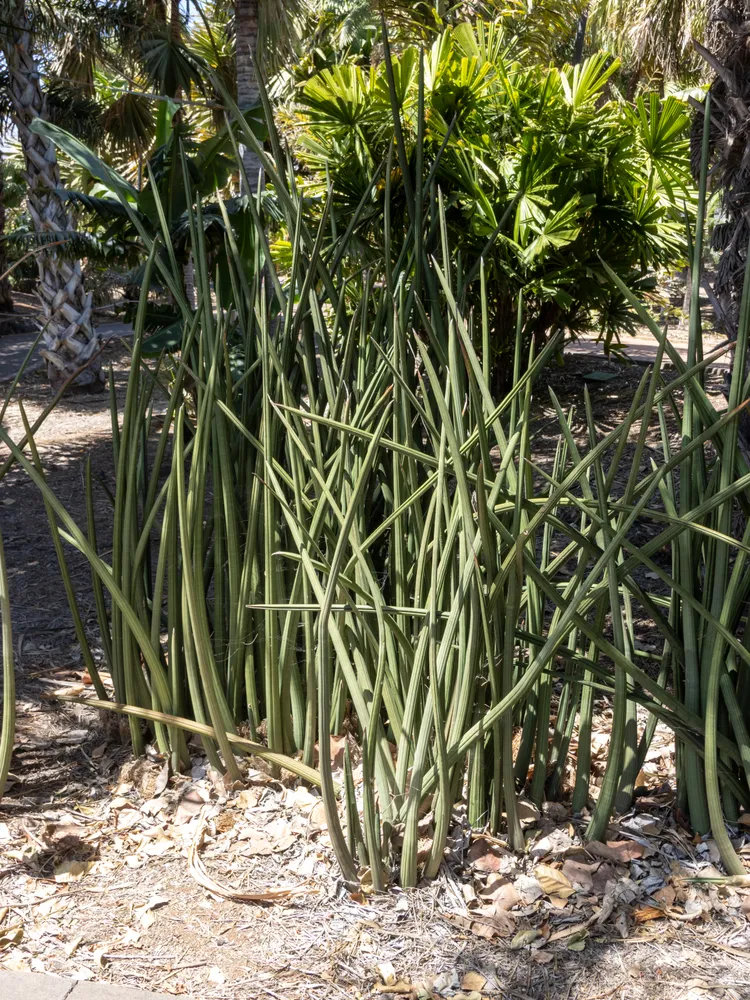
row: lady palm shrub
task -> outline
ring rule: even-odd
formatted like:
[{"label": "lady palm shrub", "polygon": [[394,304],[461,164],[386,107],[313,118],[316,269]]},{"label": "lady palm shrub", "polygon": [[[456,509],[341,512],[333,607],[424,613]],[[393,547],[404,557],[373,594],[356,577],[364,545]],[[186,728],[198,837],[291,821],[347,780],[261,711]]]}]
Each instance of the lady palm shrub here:
[{"label": "lady palm shrub", "polygon": [[[488,311],[492,347],[507,365],[512,349],[516,295],[523,289],[529,331],[540,343],[559,326],[598,329],[609,342],[633,325],[636,315],[606,274],[607,264],[639,298],[654,287],[654,270],[681,263],[686,253],[684,207],[694,201],[687,159],[687,108],[678,99],[646,95],[631,106],[611,86],[619,62],[602,51],[577,66],[552,67],[541,61],[500,20],[465,24],[443,30],[426,53],[411,45],[372,68],[348,63],[325,69],[300,87],[297,109],[291,121],[296,154],[308,170],[307,191],[325,196],[330,185],[333,212],[346,219],[364,199],[365,206],[348,251],[379,268],[386,253],[395,261],[409,237],[410,226],[420,227],[420,195],[435,200],[440,189],[456,268],[473,274],[481,257],[486,267],[485,305]],[[417,191],[422,157],[436,158],[440,160],[425,192]],[[386,214],[385,177],[372,174],[386,158],[391,143],[396,151],[390,167],[391,190]],[[441,233],[436,227],[424,235],[427,255],[441,253]],[[425,293],[438,294],[429,272],[424,271]],[[469,281],[464,290],[476,307],[480,301]]]},{"label": "lady palm shrub", "polygon": [[[343,233],[328,203],[315,232],[276,135],[269,157],[240,121],[244,140],[261,155],[292,238],[288,270],[275,268],[260,215],[252,258],[240,249],[227,220],[223,266],[209,272],[200,198],[187,210],[199,305],[188,304],[165,219],[159,235],[140,234],[149,253],[145,286],[154,272],[170,290],[182,317],[181,351],[149,361],[143,346],[148,297],[141,298],[122,422],[113,407],[114,527],[111,563],[98,552],[90,475],[88,523],[79,527],[45,482],[42,467],[0,434],[43,493],[54,537],[83,551],[90,564],[112,698],[86,649],[100,707],[128,714],[134,752],[144,745],[143,719],[176,770],[189,762],[184,732],[199,732],[212,765],[238,779],[237,752],[254,753],[320,786],[332,841],[345,879],[367,876],[382,889],[395,859],[402,885],[417,882],[419,819],[430,808],[433,834],[423,874],[434,876],[443,858],[454,806],[465,801],[470,823],[504,833],[516,848],[524,847],[517,798],[569,796],[577,813],[590,809],[590,740],[596,692],[612,697],[613,716],[606,773],[590,815],[588,837],[601,838],[613,812],[627,810],[657,719],[672,725],[678,739],[679,791],[697,832],[711,831],[732,874],[743,870],[726,828],[750,802],[747,610],[750,530],[733,531],[745,519],[750,472],[736,447],[737,415],[749,395],[746,372],[735,365],[728,410],[719,414],[704,390],[696,277],[690,355],[687,365],[613,269],[606,274],[658,340],[658,363],[644,375],[625,421],[602,437],[584,400],[589,442],[582,450],[554,393],[560,439],[551,471],[536,468],[529,413],[535,379],[559,347],[559,338],[521,358],[533,312],[518,298],[512,388],[500,399],[491,393],[487,275],[481,262],[476,277],[453,265],[446,205],[418,175],[412,189],[421,215],[393,265],[387,252],[381,269],[347,273],[342,262],[367,204],[360,200]],[[363,779],[355,785],[351,757],[337,785],[327,751],[331,733],[355,734]],[[59,129],[35,125],[81,160],[91,156]],[[650,427],[660,427],[664,449],[658,465],[646,460]],[[653,655],[638,652],[645,627],[662,638]],[[565,785],[572,739],[579,744],[573,786]],[[104,166],[96,168],[131,211],[119,181]],[[680,441],[669,436],[668,413],[677,410],[683,425]],[[440,233],[442,254],[427,256],[425,243],[433,231]],[[748,342],[750,297],[745,296],[741,341]],[[392,170],[385,169],[385,213],[390,212]],[[167,395],[164,417],[154,420],[155,399]],[[669,383],[661,375],[665,355],[676,369]],[[439,164],[425,156],[425,175],[435,177]],[[702,217],[694,252],[700,261]],[[481,308],[465,307],[472,292]]]}]

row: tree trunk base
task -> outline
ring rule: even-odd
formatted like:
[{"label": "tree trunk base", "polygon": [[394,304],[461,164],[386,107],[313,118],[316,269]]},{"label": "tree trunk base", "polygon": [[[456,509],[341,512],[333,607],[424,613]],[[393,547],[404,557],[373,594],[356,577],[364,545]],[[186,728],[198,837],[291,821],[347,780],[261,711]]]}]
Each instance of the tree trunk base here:
[{"label": "tree trunk base", "polygon": [[94,357],[83,369],[79,371],[80,363],[74,360],[70,360],[63,362],[59,355],[42,349],[40,353],[46,364],[46,372],[51,387],[55,392],[59,391],[71,377],[78,373],[70,384],[70,389],[78,393],[95,394],[103,392],[107,384],[106,375],[102,369],[98,357]]}]

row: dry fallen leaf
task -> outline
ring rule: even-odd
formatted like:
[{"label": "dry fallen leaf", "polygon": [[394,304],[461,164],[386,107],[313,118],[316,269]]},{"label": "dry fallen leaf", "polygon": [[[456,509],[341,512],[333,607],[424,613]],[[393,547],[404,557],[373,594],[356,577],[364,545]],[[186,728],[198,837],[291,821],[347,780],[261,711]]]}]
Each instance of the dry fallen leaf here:
[{"label": "dry fallen leaf", "polygon": [[67,893],[63,892],[58,895],[53,896],[45,900],[36,908],[40,916],[48,917],[55,913],[59,913],[67,909],[73,901],[67,898]]},{"label": "dry fallen leaf", "polygon": [[241,836],[241,845],[238,850],[239,855],[250,857],[257,856],[269,856],[273,854],[274,847],[269,840],[262,832],[254,830],[246,830]]},{"label": "dry fallen leaf", "polygon": [[551,943],[561,940],[568,939],[577,935],[586,930],[594,918],[588,921],[587,922],[569,926],[562,929],[551,934],[548,941]]},{"label": "dry fallen leaf", "polygon": [[153,911],[169,904],[171,898],[162,896],[154,895],[146,903],[134,909],[134,914],[143,928],[148,929],[155,921]]},{"label": "dry fallen leaf", "polygon": [[637,924],[640,924],[651,920],[664,918],[666,915],[664,910],[647,905],[643,905],[636,908],[632,914]]},{"label": "dry fallen leaf", "polygon": [[174,824],[181,825],[187,823],[198,814],[206,803],[207,797],[201,789],[194,787],[187,790],[180,801],[174,820]]},{"label": "dry fallen leaf", "polygon": [[669,907],[674,904],[676,897],[676,891],[670,886],[665,886],[652,894],[652,898],[663,907]]},{"label": "dry fallen leaf", "polygon": [[479,894],[482,900],[491,900],[496,910],[509,911],[520,902],[520,897],[513,883],[506,879],[498,879],[482,889]]},{"label": "dry fallen leaf", "polygon": [[562,872],[568,879],[571,884],[579,886],[585,890],[590,890],[593,888],[594,876],[598,867],[598,863],[589,864],[569,858],[563,862]]},{"label": "dry fallen leaf", "polygon": [[200,848],[202,844],[204,832],[204,823],[199,823],[198,829],[195,836],[188,849],[188,871],[197,882],[216,896],[240,902],[255,902],[270,901],[288,898],[297,895],[317,892],[316,889],[305,886],[299,886],[284,888],[271,888],[254,892],[248,892],[234,889],[224,885],[215,879],[205,870],[200,855]]},{"label": "dry fallen leaf", "polygon": [[468,852],[468,859],[474,866],[477,871],[484,872],[499,872],[505,867],[505,859],[509,854],[497,845],[490,843],[487,839],[480,837],[473,841]]},{"label": "dry fallen leaf", "polygon": [[588,932],[584,930],[570,937],[567,943],[567,949],[571,951],[583,951],[585,948],[588,936]]},{"label": "dry fallen leaf", "polygon": [[522,905],[528,905],[541,897],[544,892],[539,882],[535,877],[527,875],[522,875],[515,879],[515,887],[521,899]]},{"label": "dry fallen leaf", "polygon": [[541,858],[550,855],[561,855],[568,851],[573,845],[573,839],[570,833],[561,828],[555,828],[548,834],[533,843],[529,852],[532,857]]},{"label": "dry fallen leaf", "polygon": [[554,908],[559,909],[563,909],[567,906],[568,902],[568,897],[559,896],[555,895],[549,895],[548,898],[549,902]]},{"label": "dry fallen leaf", "polygon": [[63,862],[54,868],[55,877],[55,881],[59,883],[67,883],[80,880],[85,875],[94,867],[95,862],[91,861],[85,861],[74,860]]},{"label": "dry fallen leaf", "polygon": [[78,935],[71,941],[65,946],[65,953],[68,958],[72,957],[75,953],[83,940],[83,935]]},{"label": "dry fallen leaf", "polygon": [[68,978],[81,981],[87,981],[92,979],[95,977],[95,973],[91,969],[81,966]]},{"label": "dry fallen leaf", "polygon": [[3,960],[2,965],[3,970],[15,972],[29,972],[29,965],[26,958],[24,956],[17,953],[11,953],[7,958]]},{"label": "dry fallen leaf", "polygon": [[167,800],[163,798],[154,798],[146,801],[141,807],[141,811],[148,816],[155,816],[166,809],[168,804]]},{"label": "dry fallen leaf", "polygon": [[515,926],[513,919],[509,914],[502,912],[496,912],[491,916],[478,915],[474,916],[466,916],[454,913],[443,913],[442,917],[462,929],[483,938],[490,940],[496,937],[508,937],[513,933]]},{"label": "dry fallen leaf", "polygon": [[125,831],[131,829],[141,821],[143,817],[140,810],[132,808],[124,808],[117,813],[116,828],[119,831]]},{"label": "dry fallen leaf", "polygon": [[539,938],[543,936],[541,931],[535,928],[520,930],[512,940],[510,945],[511,949],[517,950],[530,945]]},{"label": "dry fallen leaf", "polygon": [[464,990],[481,992],[487,984],[487,978],[481,973],[474,971],[470,971],[463,975],[461,982],[461,988]]},{"label": "dry fallen leaf", "polygon": [[347,741],[347,736],[332,736],[330,738],[330,757],[333,770],[342,770],[344,767],[345,752]]},{"label": "dry fallen leaf", "polygon": [[82,841],[86,835],[86,828],[80,824],[73,822],[57,822],[47,824],[44,831],[44,840],[58,848],[72,847],[75,843]]},{"label": "dry fallen leaf", "polygon": [[536,878],[545,894],[549,896],[555,896],[563,899],[566,899],[575,892],[574,888],[569,880],[563,872],[548,865],[540,864],[535,868],[534,873]]},{"label": "dry fallen leaf", "polygon": [[541,815],[540,811],[534,803],[522,797],[517,800],[517,816],[522,825],[533,826],[540,819]]},{"label": "dry fallen leaf", "polygon": [[169,782],[169,763],[165,762],[157,776],[153,791],[153,798],[158,797],[166,789]]},{"label": "dry fallen leaf", "polygon": [[0,952],[10,946],[19,944],[23,938],[23,924],[20,922],[3,929],[0,933]]},{"label": "dry fallen leaf", "polygon": [[531,950],[531,959],[540,964],[546,964],[552,962],[555,957],[555,953],[551,951],[539,950]]},{"label": "dry fallen leaf", "polygon": [[237,797],[232,804],[239,809],[245,810],[253,808],[258,805],[260,799],[264,792],[264,788],[254,787],[240,791]]},{"label": "dry fallen leaf", "polygon": [[605,844],[595,841],[591,841],[585,846],[588,852],[604,859],[619,864],[626,864],[633,860],[649,856],[654,851],[635,841],[610,841]]},{"label": "dry fallen leaf", "polygon": [[326,830],[328,826],[323,802],[320,799],[312,808],[309,815],[309,828],[310,832],[316,832]]},{"label": "dry fallen leaf", "polygon": [[283,801],[285,805],[303,813],[309,812],[320,800],[320,795],[315,795],[308,789],[304,787],[285,789]]},{"label": "dry fallen leaf", "polygon": [[562,870],[573,886],[596,895],[603,895],[609,882],[617,880],[618,872],[614,865],[608,862],[598,861],[588,864],[569,858],[563,864]]},{"label": "dry fallen leaf", "polygon": [[397,979],[394,967],[391,962],[387,961],[377,965],[376,970],[384,985],[389,986],[396,982]]}]

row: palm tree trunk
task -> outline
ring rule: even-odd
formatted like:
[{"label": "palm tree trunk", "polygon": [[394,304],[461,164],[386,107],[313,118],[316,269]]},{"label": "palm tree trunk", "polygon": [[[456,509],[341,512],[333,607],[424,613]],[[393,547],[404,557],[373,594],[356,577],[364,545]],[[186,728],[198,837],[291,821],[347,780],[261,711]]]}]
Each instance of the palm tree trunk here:
[{"label": "palm tree trunk", "polygon": [[[259,0],[235,0],[235,34],[237,89],[237,100],[240,110],[244,112],[258,105],[260,100],[260,91],[256,66],[259,24]],[[241,149],[243,163],[251,193],[255,193],[259,183],[263,185],[263,169],[260,159],[253,150],[243,145]]]},{"label": "palm tree trunk", "polygon": [[[40,72],[33,54],[30,22],[23,0],[17,0],[13,29],[5,36],[4,45],[9,78],[9,87],[13,116],[25,157],[28,189],[28,208],[39,238],[53,242],[73,228],[66,207],[57,193],[60,187],[60,175],[54,146],[42,137],[31,132],[30,125],[38,117],[45,117],[46,103],[40,80]],[[86,364],[85,368],[76,378],[76,385],[92,392],[103,389],[105,378],[97,357],[99,342],[92,323],[92,295],[85,292],[80,261],[67,261],[53,248],[38,254],[39,282],[38,292],[42,306],[44,325],[44,348],[41,352],[47,363],[47,374],[54,388]]]},{"label": "palm tree trunk", "polygon": [[[737,341],[744,285],[744,263],[750,248],[750,175],[746,156],[738,155],[737,150],[746,149],[748,128],[750,124],[750,53],[748,49],[746,25],[750,16],[750,1],[735,0],[723,6],[722,29],[716,36],[716,53],[694,40],[692,45],[716,75],[709,89],[711,125],[709,131],[710,159],[709,184],[721,191],[723,220],[714,229],[712,236],[713,248],[721,251],[713,283],[704,282],[719,327],[731,341]],[[696,177],[700,163],[706,103],[691,102],[696,109],[691,138],[691,163]],[[750,462],[750,416],[744,408],[738,419],[740,452]],[[750,371],[750,349],[744,359],[744,372]],[[731,380],[729,376],[724,388],[727,394]],[[739,363],[739,355],[734,351],[734,364]]]},{"label": "palm tree trunk", "polygon": [[0,154],[0,313],[11,313],[15,310],[8,276],[2,277],[8,269],[8,264],[5,240],[6,214],[4,196],[3,158]]},{"label": "palm tree trunk", "polygon": [[180,9],[180,4],[179,0],[171,0],[170,9],[170,34],[173,42],[181,42],[182,32],[182,23]]},{"label": "palm tree trunk", "polygon": [[585,39],[589,15],[589,9],[587,5],[580,13],[578,18],[574,46],[573,65],[578,65],[582,62],[585,43]]}]

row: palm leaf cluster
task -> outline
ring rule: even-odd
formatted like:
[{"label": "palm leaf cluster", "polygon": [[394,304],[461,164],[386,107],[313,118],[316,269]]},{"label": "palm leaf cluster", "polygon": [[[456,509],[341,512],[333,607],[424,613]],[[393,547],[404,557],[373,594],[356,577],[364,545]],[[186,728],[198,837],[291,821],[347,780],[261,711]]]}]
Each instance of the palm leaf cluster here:
[{"label": "palm leaf cluster", "polygon": [[594,31],[603,44],[618,52],[629,67],[635,83],[642,77],[654,85],[672,81],[700,80],[705,74],[705,67],[692,46],[693,39],[705,40],[713,33],[716,16],[724,0],[599,0],[592,5]]},{"label": "palm leaf cluster", "polygon": [[[409,224],[410,192],[403,175],[414,171],[421,143],[433,155],[441,151],[439,166],[430,178],[433,198],[442,195],[451,244],[470,271],[490,238],[495,242],[486,259],[488,296],[496,347],[511,351],[513,302],[522,289],[541,336],[561,324],[573,329],[598,326],[610,342],[633,319],[630,310],[605,276],[602,259],[633,289],[644,290],[658,268],[678,264],[685,252],[683,205],[694,198],[687,165],[687,107],[674,98],[641,97],[633,108],[608,96],[608,85],[618,65],[605,54],[594,55],[578,66],[559,69],[536,65],[499,22],[478,22],[444,30],[422,59],[414,46],[374,68],[342,65],[323,70],[302,87],[295,139],[296,154],[312,174],[306,188],[323,196],[331,184],[334,213],[348,218],[362,201],[365,205],[356,234],[362,260],[381,259],[384,246],[397,256]],[[374,170],[388,160],[389,176],[369,187]],[[389,216],[383,212],[386,185],[393,195]],[[439,252],[441,234],[434,232],[429,253]],[[394,101],[400,110],[398,120],[391,114]]]}]

